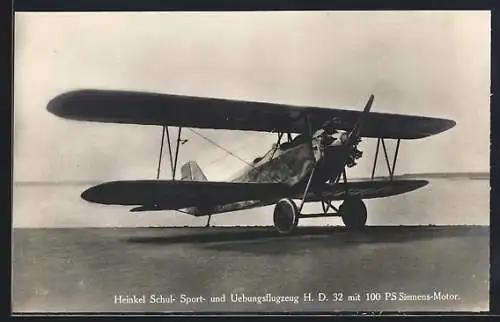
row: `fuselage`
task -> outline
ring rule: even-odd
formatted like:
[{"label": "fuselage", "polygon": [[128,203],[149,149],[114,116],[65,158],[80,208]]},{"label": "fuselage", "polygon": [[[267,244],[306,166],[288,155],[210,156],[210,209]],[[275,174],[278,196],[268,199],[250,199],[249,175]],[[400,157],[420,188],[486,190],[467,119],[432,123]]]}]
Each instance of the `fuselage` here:
[{"label": "fuselage", "polygon": [[300,136],[291,141],[279,145],[274,144],[271,149],[262,156],[257,158],[250,164],[241,170],[231,181],[236,182],[279,183],[292,187],[300,186],[307,183],[312,170],[317,165],[313,179],[313,183],[323,183],[343,169],[342,145],[327,145],[319,138],[306,139],[305,137]]},{"label": "fuselage", "polygon": [[[323,184],[330,179],[336,177],[344,167],[344,157],[342,157],[345,147],[341,145],[325,144],[322,137],[311,138],[307,138],[303,136],[298,136],[294,140],[279,145],[275,144],[261,157],[255,158],[252,163],[248,165],[235,175],[231,182],[260,183],[278,183],[283,184],[298,192],[303,191],[313,170],[315,171],[313,175],[311,184],[314,186]],[[244,209],[259,206],[263,206],[275,203],[274,197],[267,200],[252,200],[242,201],[218,206],[210,212],[217,213],[226,212]]]}]

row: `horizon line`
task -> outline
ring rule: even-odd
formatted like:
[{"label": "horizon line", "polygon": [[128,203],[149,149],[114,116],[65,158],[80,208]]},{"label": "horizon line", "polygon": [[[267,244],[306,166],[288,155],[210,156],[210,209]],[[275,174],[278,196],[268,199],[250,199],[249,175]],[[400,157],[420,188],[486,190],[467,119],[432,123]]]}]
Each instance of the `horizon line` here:
[{"label": "horizon line", "polygon": [[[448,178],[465,177],[469,179],[485,180],[490,178],[490,172],[482,171],[475,172],[434,172],[414,173],[410,173],[395,175],[394,178],[400,178],[416,177],[424,178],[422,177],[437,178]],[[68,185],[73,184],[77,185],[90,184],[97,184],[105,182],[107,180],[66,180],[64,181],[13,181],[12,184],[15,185]],[[371,180],[371,177],[354,177],[350,180]],[[389,175],[381,175],[379,176],[375,176],[374,179],[389,178]],[[108,179],[111,180],[126,180],[124,179]],[[136,179],[139,180],[148,180],[148,179]],[[171,180],[169,179],[159,179],[162,180]],[[154,181],[156,179],[149,179]]]}]

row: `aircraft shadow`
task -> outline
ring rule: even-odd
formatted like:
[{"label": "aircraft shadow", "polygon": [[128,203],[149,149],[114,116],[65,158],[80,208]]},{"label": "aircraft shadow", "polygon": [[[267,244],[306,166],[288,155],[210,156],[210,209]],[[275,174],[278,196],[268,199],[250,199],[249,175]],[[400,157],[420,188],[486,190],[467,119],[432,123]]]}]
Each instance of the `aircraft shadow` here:
[{"label": "aircraft shadow", "polygon": [[247,228],[237,227],[196,229],[181,228],[182,234],[177,233],[173,235],[137,236],[127,238],[126,242],[159,245],[184,244],[200,244],[202,247],[220,251],[232,251],[258,253],[274,253],[281,254],[285,252],[301,251],[309,249],[347,247],[365,244],[384,243],[402,243],[420,240],[466,236],[471,237],[482,237],[489,236],[489,228],[478,226],[368,226],[361,232],[351,232],[342,227],[299,227],[293,235],[280,235],[271,227]]}]

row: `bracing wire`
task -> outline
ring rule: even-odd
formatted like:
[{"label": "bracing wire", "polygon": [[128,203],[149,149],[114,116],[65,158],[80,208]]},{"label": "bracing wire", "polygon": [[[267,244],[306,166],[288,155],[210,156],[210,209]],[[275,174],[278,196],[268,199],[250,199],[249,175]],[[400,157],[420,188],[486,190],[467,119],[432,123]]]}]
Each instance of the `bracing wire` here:
[{"label": "bracing wire", "polygon": [[[188,128],[190,131],[204,139],[227,153],[232,156],[246,164],[254,169],[257,169],[254,165],[247,161],[243,159],[234,153],[227,149],[222,146],[204,135],[190,128]],[[283,183],[279,180],[277,180],[273,177],[274,178],[270,178],[276,183]]]},{"label": "bracing wire", "polygon": [[[242,140],[242,143],[235,147],[232,151],[235,155],[236,153],[236,151],[238,151],[244,148],[248,148],[248,142],[244,140]],[[208,165],[212,165],[213,164],[221,161],[231,155],[225,154],[224,155],[213,159],[209,162],[208,161]]]},{"label": "bracing wire", "polygon": [[192,132],[206,140],[224,151],[234,157],[243,162],[249,166],[250,166],[255,169],[254,165],[240,157],[234,153],[212,140],[200,133],[192,129],[188,129]]}]

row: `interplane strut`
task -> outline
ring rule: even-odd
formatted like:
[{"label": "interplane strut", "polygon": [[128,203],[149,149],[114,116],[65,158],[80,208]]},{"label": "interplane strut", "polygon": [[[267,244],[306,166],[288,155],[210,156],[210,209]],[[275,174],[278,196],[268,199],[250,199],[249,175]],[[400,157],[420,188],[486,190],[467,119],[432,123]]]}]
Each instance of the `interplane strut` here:
[{"label": "interplane strut", "polygon": [[159,159],[158,163],[156,179],[159,180],[160,173],[161,169],[161,163],[162,159],[163,149],[165,134],[165,126],[163,126],[162,129],[162,135],[160,148]]},{"label": "interplane strut", "polygon": [[[172,150],[172,144],[170,139],[169,126],[162,126],[162,132],[160,150],[156,178],[158,180],[160,179],[162,160],[164,143],[165,139],[165,135],[166,133],[168,143],[169,159],[171,167],[172,181],[175,181],[176,170],[178,161],[179,147],[182,144],[186,143],[188,139],[182,140],[181,137],[181,127],[178,127],[178,130],[175,149],[175,156],[173,155]],[[178,209],[176,211],[183,213],[188,213]]]},{"label": "interplane strut", "polygon": [[384,138],[378,138],[377,143],[375,156],[371,175],[371,180],[373,181],[375,177],[375,172],[377,164],[380,145],[382,145],[382,149],[384,153],[384,157],[385,161],[389,174],[390,180],[392,181],[394,177],[396,163],[400,145],[401,139],[397,139],[397,142],[395,151],[392,162],[392,166],[391,166]]},{"label": "interplane strut", "polygon": [[172,143],[170,138],[169,127],[167,126],[163,126],[162,131],[162,135],[161,142],[159,159],[157,171],[157,179],[159,179],[161,171],[161,165],[163,152],[163,148],[165,139],[165,133],[166,135],[168,144],[168,148],[170,164],[171,168],[172,180],[175,181],[176,172],[178,160],[179,150],[180,145],[188,141],[186,140],[181,140],[181,132],[182,128],[178,126],[177,138],[175,141],[175,153],[173,153],[172,148]]}]

